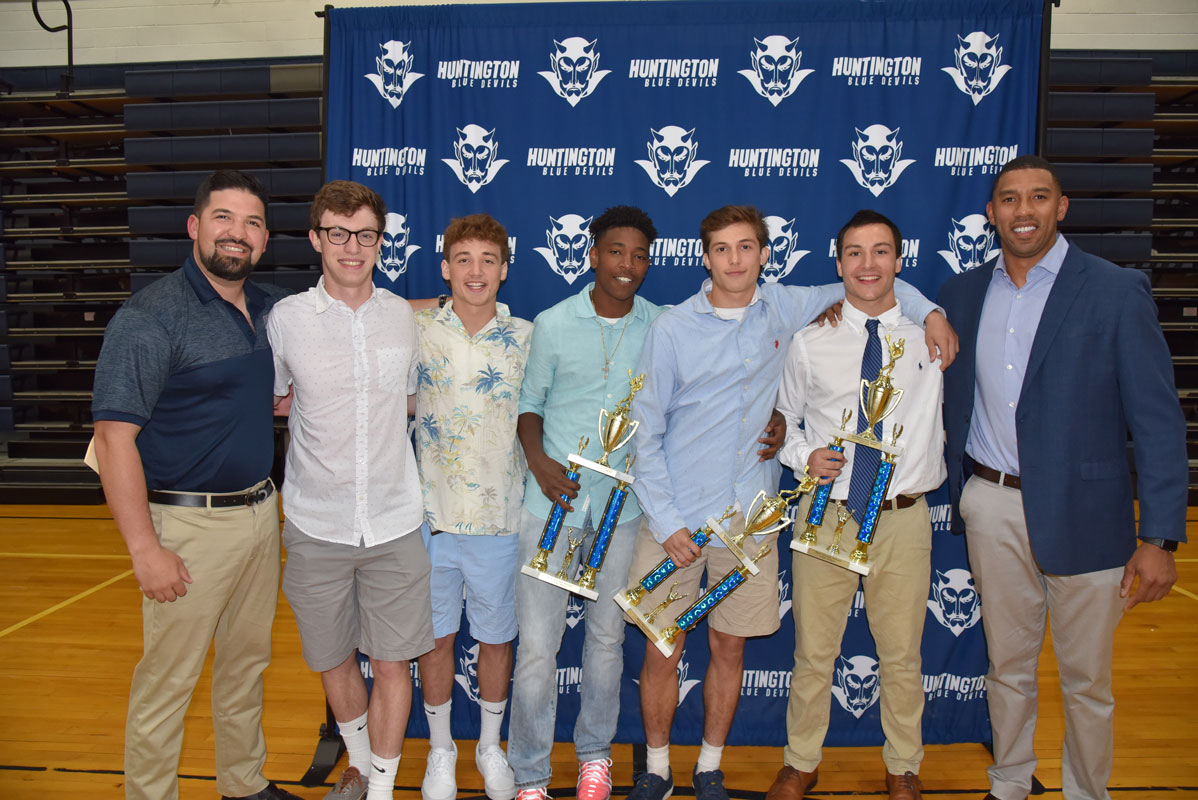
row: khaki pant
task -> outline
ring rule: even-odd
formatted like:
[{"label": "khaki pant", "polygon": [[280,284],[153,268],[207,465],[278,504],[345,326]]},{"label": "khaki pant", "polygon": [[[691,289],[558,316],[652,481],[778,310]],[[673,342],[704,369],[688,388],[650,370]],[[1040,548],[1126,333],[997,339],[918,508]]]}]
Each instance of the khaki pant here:
[{"label": "khaki pant", "polygon": [[262,773],[267,751],[260,722],[263,698],[262,674],[271,659],[271,630],[277,602],[280,568],[278,495],[254,506],[212,510],[150,504],[151,518],[162,545],[180,555],[192,578],[186,595],[169,604],[142,598],[144,653],[133,674],[126,730],[125,753],[126,799],[173,800],[178,797],[177,773],[183,734],[184,718],[211,642],[215,644],[212,684],[212,711],[215,745],[217,792],[234,797],[255,794],[268,784]]},{"label": "khaki pant", "polygon": [[961,495],[960,510],[965,526],[970,565],[982,605],[982,619],[990,660],[986,683],[996,763],[988,770],[992,795],[1003,800],[1027,797],[1037,761],[1033,748],[1038,696],[1037,666],[1049,615],[1062,692],[1065,718],[1065,740],[1062,761],[1062,791],[1066,800],[1110,800],[1106,785],[1112,770],[1114,701],[1112,689],[1113,634],[1122,614],[1124,600],[1118,596],[1123,568],[1067,576],[1046,574],[1036,565],[1028,537],[1021,492],[974,476],[969,479]]},{"label": "khaki pant", "polygon": [[[923,755],[921,723],[924,698],[920,649],[930,583],[931,526],[926,500],[922,498],[906,509],[884,511],[868,553],[871,572],[863,581],[867,618],[878,651],[882,727],[886,738],[882,754],[888,773],[918,772]],[[859,575],[802,553],[793,553],[795,660],[787,712],[788,743],[783,753],[785,764],[809,773],[819,765],[829,720],[833,676]],[[829,545],[837,523],[835,509],[830,505],[818,534],[820,548]],[[844,526],[840,546],[844,555],[852,551],[859,525],[851,518]],[[811,499],[805,496],[797,512],[794,537],[802,533]]]}]

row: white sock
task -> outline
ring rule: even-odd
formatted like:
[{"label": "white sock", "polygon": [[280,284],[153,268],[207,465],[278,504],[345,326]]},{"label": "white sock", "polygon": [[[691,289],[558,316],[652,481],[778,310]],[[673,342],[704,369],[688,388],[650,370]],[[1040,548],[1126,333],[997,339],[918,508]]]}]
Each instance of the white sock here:
[{"label": "white sock", "polygon": [[669,743],[661,747],[646,747],[646,771],[657,775],[664,779],[669,778]]},{"label": "white sock", "polygon": [[370,746],[369,733],[367,725],[368,713],[364,713],[358,718],[344,722],[338,721],[338,726],[347,751],[349,766],[357,768],[363,776],[369,775],[370,767]]},{"label": "white sock", "polygon": [[401,756],[388,759],[379,757],[372,752],[370,756],[371,766],[369,771],[368,790],[366,800],[393,800],[393,790]]},{"label": "white sock", "polygon": [[696,773],[711,771],[719,769],[721,761],[723,746],[714,746],[710,744],[704,739],[701,744],[701,748],[695,770]]},{"label": "white sock", "polygon": [[453,742],[451,730],[451,713],[452,699],[440,705],[434,707],[425,702],[424,707],[429,727],[429,741],[432,748],[453,751]]},{"label": "white sock", "polygon": [[498,747],[500,743],[500,731],[506,708],[506,700],[499,702],[489,702],[480,698],[479,703],[481,714],[480,733],[478,743],[480,751],[489,747]]}]

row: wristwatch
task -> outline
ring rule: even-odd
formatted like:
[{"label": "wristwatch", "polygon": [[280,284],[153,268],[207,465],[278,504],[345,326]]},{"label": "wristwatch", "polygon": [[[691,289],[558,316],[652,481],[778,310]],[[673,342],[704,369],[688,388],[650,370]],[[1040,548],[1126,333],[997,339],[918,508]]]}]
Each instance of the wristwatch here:
[{"label": "wristwatch", "polygon": [[1176,540],[1171,540],[1160,538],[1141,538],[1142,542],[1155,545],[1168,552],[1175,552],[1178,548],[1179,542]]}]

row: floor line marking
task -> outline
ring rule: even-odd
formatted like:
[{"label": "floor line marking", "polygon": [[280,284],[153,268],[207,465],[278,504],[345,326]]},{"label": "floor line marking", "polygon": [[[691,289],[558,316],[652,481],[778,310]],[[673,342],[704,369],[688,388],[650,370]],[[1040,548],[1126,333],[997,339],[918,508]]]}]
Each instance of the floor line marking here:
[{"label": "floor line marking", "polygon": [[4,630],[0,630],[0,639],[20,629],[86,597],[132,575],[134,570],[129,569],[103,582],[36,614],[10,626]]},{"label": "floor line marking", "polygon": [[6,558],[71,559],[100,560],[129,560],[130,556],[126,554],[80,554],[58,553],[31,553],[9,552],[0,552],[0,559]]},{"label": "floor line marking", "polygon": [[1194,600],[1198,600],[1198,595],[1180,587],[1175,584],[1172,588],[1172,590],[1177,592]]},{"label": "floor line marking", "polygon": [[65,520],[88,521],[113,521],[113,516],[109,515],[90,517],[92,516],[59,516],[37,515],[28,515],[19,514],[15,515],[0,515],[0,519],[7,519],[37,521],[44,520]]}]

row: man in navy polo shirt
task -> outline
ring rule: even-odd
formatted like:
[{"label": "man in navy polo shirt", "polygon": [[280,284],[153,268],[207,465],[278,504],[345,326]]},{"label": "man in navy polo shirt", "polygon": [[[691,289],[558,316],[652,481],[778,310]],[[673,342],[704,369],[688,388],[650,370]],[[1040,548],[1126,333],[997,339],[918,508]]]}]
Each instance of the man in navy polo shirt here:
[{"label": "man in navy polo shirt", "polygon": [[255,178],[226,169],[209,176],[199,188],[187,228],[195,246],[183,267],[128,299],[109,324],[96,369],[93,406],[96,453],[107,501],[131,556],[135,575],[142,593],[144,653],[133,674],[125,744],[126,798],[172,800],[178,797],[177,774],[184,717],[211,642],[215,644],[212,685],[217,787],[226,798],[297,799],[262,776],[267,751],[261,726],[263,672],[269,662],[280,569],[278,508],[269,474],[273,457],[272,393],[274,370],[264,319],[282,292],[246,281],[265,248],[267,191]]}]

